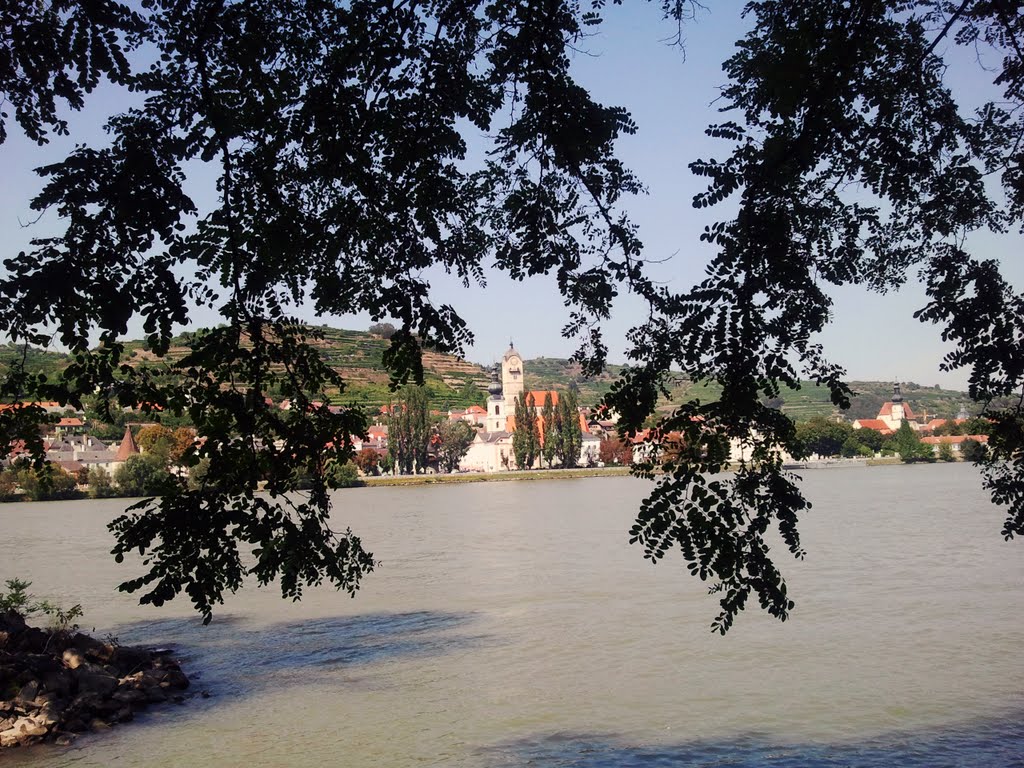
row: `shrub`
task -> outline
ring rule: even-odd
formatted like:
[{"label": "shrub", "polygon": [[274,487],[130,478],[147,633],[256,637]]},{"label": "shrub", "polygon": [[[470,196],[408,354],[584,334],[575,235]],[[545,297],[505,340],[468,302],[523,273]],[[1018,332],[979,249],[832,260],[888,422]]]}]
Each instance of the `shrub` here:
[{"label": "shrub", "polygon": [[166,470],[162,459],[154,455],[134,455],[129,457],[125,463],[117,469],[114,475],[114,480],[123,495],[131,497],[136,496],[156,496],[167,492],[174,482],[173,476]]},{"label": "shrub", "polygon": [[364,484],[360,478],[358,468],[350,461],[343,464],[336,462],[332,462],[325,473],[325,479],[329,487],[334,488],[347,488],[360,486]]},{"label": "shrub", "polygon": [[117,490],[114,486],[110,475],[103,467],[95,467],[88,472],[87,482],[89,487],[88,493],[91,498],[107,498],[117,496]]},{"label": "shrub", "polygon": [[39,614],[47,615],[50,619],[50,629],[55,632],[64,633],[72,632],[78,629],[76,621],[84,615],[81,605],[77,604],[67,609],[59,605],[46,600],[37,601],[35,596],[28,592],[31,582],[14,578],[6,580],[7,593],[0,592],[0,612],[12,611],[26,618]]}]

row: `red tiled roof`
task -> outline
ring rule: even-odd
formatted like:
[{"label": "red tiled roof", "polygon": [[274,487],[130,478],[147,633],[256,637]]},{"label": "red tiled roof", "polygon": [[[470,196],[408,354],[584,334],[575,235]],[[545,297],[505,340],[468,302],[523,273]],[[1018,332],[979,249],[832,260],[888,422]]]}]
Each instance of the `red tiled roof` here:
[{"label": "red tiled roof", "polygon": [[979,443],[988,443],[988,435],[945,435],[943,436],[930,436],[921,439],[921,442],[929,445],[946,444],[957,445],[964,441],[969,439]]},{"label": "red tiled roof", "polygon": [[83,426],[83,423],[80,419],[71,417],[65,417],[60,419],[56,426],[60,427],[65,426],[71,427],[72,426]]},{"label": "red tiled roof", "polygon": [[524,392],[524,401],[527,401],[531,395],[534,399],[534,406],[541,409],[544,405],[546,395],[551,394],[553,407],[558,405],[558,392],[553,390],[537,390]]},{"label": "red tiled roof", "polygon": [[890,434],[892,431],[887,423],[879,419],[859,419],[854,421],[854,426],[856,427],[875,430],[885,434]]},{"label": "red tiled roof", "polygon": [[[882,406],[879,412],[878,416],[879,420],[882,416],[892,416],[892,411],[894,403],[890,401],[886,401]],[[904,418],[909,419],[914,419],[915,415],[907,402],[903,402],[902,405],[903,406]]]},{"label": "red tiled roof", "polygon": [[130,427],[126,427],[125,433],[116,455],[115,461],[120,462],[126,461],[132,455],[139,454],[140,451],[132,433]]},{"label": "red tiled roof", "polygon": [[474,405],[466,410],[466,413],[478,414],[482,414],[486,415],[486,409],[476,405]]}]

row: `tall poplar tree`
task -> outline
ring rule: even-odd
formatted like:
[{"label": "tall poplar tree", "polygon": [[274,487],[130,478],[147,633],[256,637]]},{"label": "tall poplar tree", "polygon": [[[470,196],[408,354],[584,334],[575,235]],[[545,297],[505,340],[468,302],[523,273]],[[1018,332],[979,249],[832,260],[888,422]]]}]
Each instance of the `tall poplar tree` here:
[{"label": "tall poplar tree", "polygon": [[551,391],[546,391],[543,406],[541,412],[541,422],[543,426],[543,443],[541,451],[544,460],[550,469],[557,452],[558,440],[556,436],[555,411]]},{"label": "tall poplar tree", "polygon": [[399,399],[390,405],[389,430],[389,450],[400,474],[424,473],[427,465],[430,438],[432,433],[429,417],[429,396],[424,386],[408,385],[401,390]]},{"label": "tall poplar tree", "polygon": [[533,397],[524,391],[516,397],[514,403],[514,412],[515,428],[512,439],[514,454],[517,466],[521,469],[528,469],[532,468],[537,452],[536,426],[534,422],[533,410],[530,406]]},{"label": "tall poplar tree", "polygon": [[562,465],[567,468],[573,468],[578,465],[582,446],[582,433],[578,408],[577,388],[573,382],[565,393],[558,399],[562,414],[561,423],[561,453]]}]

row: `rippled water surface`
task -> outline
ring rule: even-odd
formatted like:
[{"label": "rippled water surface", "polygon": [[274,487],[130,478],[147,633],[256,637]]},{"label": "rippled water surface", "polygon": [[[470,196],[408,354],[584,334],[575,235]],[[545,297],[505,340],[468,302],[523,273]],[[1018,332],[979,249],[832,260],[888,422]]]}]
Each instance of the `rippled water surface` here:
[{"label": "rippled water surface", "polygon": [[383,563],[354,601],[327,589],[311,591],[300,604],[284,602],[272,591],[249,589],[231,599],[209,627],[202,627],[185,604],[143,609],[114,588],[134,571],[112,563],[105,525],[124,504],[113,501],[0,506],[0,575],[32,578],[35,592],[85,606],[87,627],[129,643],[175,645],[207,698],[153,711],[134,723],[81,739],[73,746],[5,754],[2,763],[17,766],[441,765],[448,766],[1024,766],[1024,542],[1004,542],[999,534],[1003,514],[986,500],[973,467],[958,465],[806,471],[803,487],[816,506],[801,523],[809,558],[799,563],[780,553],[798,608],[783,625],[750,608],[725,639],[708,632],[717,604],[677,561],[652,567],[627,540],[627,530],[648,484],[624,478],[348,490],[338,494],[338,522],[352,527]]}]

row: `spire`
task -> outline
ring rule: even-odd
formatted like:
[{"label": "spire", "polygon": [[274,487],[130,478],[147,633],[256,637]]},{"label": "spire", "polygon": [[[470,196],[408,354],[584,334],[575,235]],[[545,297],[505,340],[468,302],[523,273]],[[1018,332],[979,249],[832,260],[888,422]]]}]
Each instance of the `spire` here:
[{"label": "spire", "polygon": [[118,462],[124,462],[132,455],[141,453],[132,434],[130,426],[126,426],[126,429],[115,459]]},{"label": "spire", "polygon": [[891,399],[892,403],[899,403],[903,402],[903,397],[900,390],[900,386],[898,382],[895,382],[893,386],[893,395]]}]

